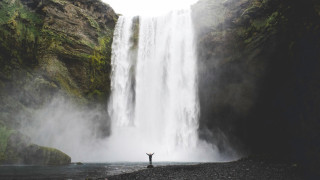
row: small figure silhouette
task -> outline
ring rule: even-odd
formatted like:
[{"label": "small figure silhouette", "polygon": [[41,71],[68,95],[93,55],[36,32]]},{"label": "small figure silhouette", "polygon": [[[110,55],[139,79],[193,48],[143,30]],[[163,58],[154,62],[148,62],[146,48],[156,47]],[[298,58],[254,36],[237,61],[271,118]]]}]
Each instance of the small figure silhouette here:
[{"label": "small figure silhouette", "polygon": [[152,153],[146,153],[149,157],[149,162],[151,166],[152,164],[152,157],[154,154],[155,153],[150,154]]}]

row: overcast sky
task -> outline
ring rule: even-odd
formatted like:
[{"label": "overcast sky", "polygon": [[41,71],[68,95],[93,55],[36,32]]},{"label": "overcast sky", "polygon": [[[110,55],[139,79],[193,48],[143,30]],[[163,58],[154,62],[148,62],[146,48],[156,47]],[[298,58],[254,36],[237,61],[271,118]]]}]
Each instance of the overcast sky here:
[{"label": "overcast sky", "polygon": [[196,2],[198,1],[196,0],[101,0],[104,2],[110,5],[116,12],[117,13],[125,15],[152,15],[150,16],[160,15],[175,9],[182,9],[187,7]]}]

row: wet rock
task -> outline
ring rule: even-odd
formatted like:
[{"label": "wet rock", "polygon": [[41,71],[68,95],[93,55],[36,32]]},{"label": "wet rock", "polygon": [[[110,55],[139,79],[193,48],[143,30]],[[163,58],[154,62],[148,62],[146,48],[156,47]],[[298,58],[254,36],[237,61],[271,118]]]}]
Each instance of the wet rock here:
[{"label": "wet rock", "polygon": [[298,168],[292,167],[290,162],[285,162],[277,160],[272,158],[266,157],[256,158],[250,157],[248,158],[233,162],[221,163],[209,163],[194,165],[165,166],[161,167],[157,167],[150,169],[143,170],[131,173],[107,177],[109,180],[126,179],[167,179],[222,179],[243,180],[252,179],[267,180],[272,179],[295,180],[300,180],[304,179]]},{"label": "wet rock", "polygon": [[64,153],[56,149],[47,147],[39,146],[31,143],[30,138],[17,131],[9,129],[1,125],[0,130],[1,142],[2,148],[0,148],[0,164],[20,164],[43,165],[65,165],[71,163],[71,158]]}]

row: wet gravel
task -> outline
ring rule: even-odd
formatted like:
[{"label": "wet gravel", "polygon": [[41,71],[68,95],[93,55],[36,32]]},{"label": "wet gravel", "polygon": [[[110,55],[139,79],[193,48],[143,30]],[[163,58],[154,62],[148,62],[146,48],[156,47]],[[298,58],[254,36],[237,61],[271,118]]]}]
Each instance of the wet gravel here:
[{"label": "wet gravel", "polygon": [[108,180],[119,180],[128,179],[132,180],[136,179],[140,180],[148,179],[152,180],[159,179],[197,179],[201,180],[205,179],[222,180],[230,179],[233,180],[299,180],[304,179],[299,172],[299,168],[297,164],[280,161],[273,160],[265,158],[247,158],[238,161],[225,163],[209,163],[194,165],[184,165],[172,166],[156,167],[152,169],[148,169],[142,170],[136,172],[107,177]]}]

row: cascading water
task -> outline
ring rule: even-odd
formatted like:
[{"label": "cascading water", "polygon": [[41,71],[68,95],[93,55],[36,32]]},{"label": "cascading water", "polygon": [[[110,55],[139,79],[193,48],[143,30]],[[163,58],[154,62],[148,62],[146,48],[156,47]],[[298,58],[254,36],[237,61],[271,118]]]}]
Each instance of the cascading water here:
[{"label": "cascading water", "polygon": [[197,92],[197,61],[195,50],[194,35],[191,17],[191,9],[173,12],[161,17],[139,17],[139,38],[138,45],[133,44],[134,29],[135,25],[133,17],[120,17],[115,30],[112,54],[112,93],[109,104],[109,113],[112,120],[112,134],[108,140],[107,152],[109,161],[143,161],[147,158],[145,152],[155,152],[154,160],[161,161],[217,161],[221,160],[215,146],[200,140],[197,131],[198,127],[199,107]]},{"label": "cascading water", "polygon": [[112,62],[113,70],[111,86],[112,88],[112,100],[109,106],[110,106],[109,111],[111,115],[112,121],[114,127],[119,126],[119,127],[132,125],[133,120],[133,92],[131,88],[132,86],[130,70],[134,63],[132,58],[130,50],[133,44],[130,40],[130,38],[132,35],[131,31],[132,27],[132,20],[129,20],[123,17],[120,17],[116,26],[115,31],[112,52]]}]

